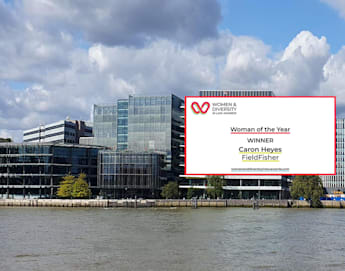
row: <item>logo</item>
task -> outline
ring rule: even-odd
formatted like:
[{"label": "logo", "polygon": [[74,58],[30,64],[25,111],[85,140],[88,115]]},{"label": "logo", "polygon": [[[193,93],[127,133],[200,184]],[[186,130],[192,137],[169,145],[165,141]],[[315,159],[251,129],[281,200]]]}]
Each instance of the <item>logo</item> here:
[{"label": "logo", "polygon": [[195,102],[194,101],[191,105],[191,107],[194,113],[198,114],[200,113],[205,114],[209,110],[210,106],[209,102],[204,102],[201,107],[200,107],[199,103]]}]

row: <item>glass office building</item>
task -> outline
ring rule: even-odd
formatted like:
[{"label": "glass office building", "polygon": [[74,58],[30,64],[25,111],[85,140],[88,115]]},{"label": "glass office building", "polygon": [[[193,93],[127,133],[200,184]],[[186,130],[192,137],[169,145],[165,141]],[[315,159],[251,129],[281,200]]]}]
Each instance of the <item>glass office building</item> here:
[{"label": "glass office building", "polygon": [[[147,182],[147,186],[151,186],[152,191],[157,191],[157,183],[160,187],[170,180],[178,181],[179,177],[183,172],[183,168],[179,165],[183,159],[180,155],[181,150],[180,146],[183,142],[184,138],[183,119],[184,112],[183,107],[183,100],[174,95],[162,96],[130,96],[126,99],[120,99],[115,103],[111,105],[94,105],[94,137],[92,140],[92,144],[110,147],[117,153],[123,152],[126,157],[129,157],[128,151],[133,160],[136,154],[139,158],[145,153],[149,155],[148,153],[163,155],[164,159],[164,163],[160,163],[161,169],[159,173],[161,182]],[[99,188],[109,192],[109,185],[102,169],[104,163],[103,154],[100,156],[101,172],[98,176],[98,180]],[[123,179],[117,176],[112,184],[116,191],[111,196],[123,196],[122,190],[125,186],[118,186],[118,181]],[[117,162],[114,164],[109,164],[107,168],[116,167],[122,167]],[[150,188],[141,188],[140,193]],[[147,190],[144,194],[148,197]]]},{"label": "glass office building", "polygon": [[345,166],[345,155],[344,151],[345,147],[345,119],[337,119],[336,122],[336,175],[332,175],[328,176],[327,175],[321,176],[322,182],[324,187],[328,193],[332,193],[336,191],[340,191],[345,192],[345,176],[344,172]]},{"label": "glass office building", "polygon": [[170,96],[146,97],[129,97],[128,112],[128,150],[135,152],[139,152],[148,151],[153,152],[157,151],[166,153],[166,162],[165,170],[168,171],[167,178],[174,180],[182,171],[179,165],[181,160],[180,155],[180,149],[179,147],[183,142],[184,129],[180,127],[183,125],[183,121],[182,117],[184,113],[183,109],[181,107],[183,104],[183,100],[174,95],[168,95]]},{"label": "glass office building", "polygon": [[69,173],[75,176],[82,172],[86,174],[88,182],[93,194],[98,194],[97,183],[97,163],[98,151],[103,148],[69,144],[43,143],[24,143],[20,144],[14,143],[0,143],[0,197],[25,197],[50,198],[55,197],[58,186],[62,178]]},{"label": "glass office building", "polygon": [[[117,144],[117,104],[109,104],[105,105],[94,105],[93,116],[94,120],[93,135],[92,144],[115,148],[116,148]],[[86,143],[83,138],[81,143]],[[85,140],[90,140],[89,138]]]},{"label": "glass office building", "polygon": [[154,198],[160,196],[160,189],[162,185],[162,177],[161,168],[163,167],[164,159],[164,155],[158,153],[146,152],[136,152],[134,153],[125,151],[119,152],[106,150],[104,151],[100,151],[98,157],[98,174],[99,186],[101,190],[100,194],[106,198],[118,198],[137,197]]},{"label": "glass office building", "polygon": [[180,171],[179,167],[180,155],[180,145],[183,141],[183,120],[181,117],[184,113],[182,106],[184,101],[173,94],[166,96],[131,96],[127,99],[119,99],[114,105],[94,105],[94,133],[93,144],[112,147],[117,151],[128,150],[134,152],[163,152],[166,154],[165,158],[167,161],[165,169],[168,172],[167,177],[173,179],[179,176]]}]

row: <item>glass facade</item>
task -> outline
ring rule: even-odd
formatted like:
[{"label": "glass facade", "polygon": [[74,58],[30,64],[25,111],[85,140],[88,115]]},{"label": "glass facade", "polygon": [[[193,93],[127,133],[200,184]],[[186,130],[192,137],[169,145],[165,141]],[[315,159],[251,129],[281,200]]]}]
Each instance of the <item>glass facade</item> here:
[{"label": "glass facade", "polygon": [[128,146],[131,151],[160,151],[171,152],[171,112],[172,96],[160,96],[158,97],[129,97],[128,116]]},{"label": "glass facade", "polygon": [[345,147],[345,119],[337,119],[336,122],[336,175],[330,176],[321,176],[322,182],[328,193],[331,193],[335,191],[345,191],[345,176],[344,172],[345,166],[345,155],[344,151]]},{"label": "glass facade", "polygon": [[159,196],[161,184],[161,169],[163,161],[163,155],[156,153],[139,153],[108,151],[99,151],[99,157],[98,174],[99,186],[104,197],[112,197],[117,198],[138,196],[147,198]]},{"label": "glass facade", "polygon": [[47,143],[29,143],[17,144],[11,143],[5,144],[0,144],[0,197],[8,197],[15,195],[22,195],[20,196],[30,195],[36,197],[53,197],[60,182],[62,177],[69,173],[76,176],[82,172],[86,174],[88,182],[92,189],[97,189],[97,160],[99,148],[77,145],[70,145]]},{"label": "glass facade", "polygon": [[117,150],[121,151],[122,150],[126,150],[128,147],[128,100],[126,99],[122,99],[117,101]]},{"label": "glass facade", "polygon": [[93,131],[94,139],[94,145],[98,145],[116,148],[117,144],[117,107],[116,103],[111,105],[94,105],[94,113],[93,111],[94,123]]},{"label": "glass facade", "polygon": [[184,101],[173,94],[168,96],[158,96],[154,97],[150,96],[144,97],[129,97],[128,110],[128,150],[138,152],[146,151],[155,152],[164,152],[166,163],[164,169],[167,173],[168,180],[175,180],[182,172],[180,165],[180,146],[183,142],[183,120],[181,117],[185,113],[181,107]]},{"label": "glass facade", "polygon": [[119,99],[115,105],[108,106],[98,105],[94,105],[94,144],[112,147],[116,146],[116,151],[121,151],[128,150],[132,152],[161,152],[165,154],[166,164],[164,170],[170,172],[166,175],[168,179],[176,179],[182,171],[180,167],[180,144],[183,143],[183,119],[180,117],[185,113],[181,107],[183,100],[174,95],[166,96],[131,96],[127,99]]}]

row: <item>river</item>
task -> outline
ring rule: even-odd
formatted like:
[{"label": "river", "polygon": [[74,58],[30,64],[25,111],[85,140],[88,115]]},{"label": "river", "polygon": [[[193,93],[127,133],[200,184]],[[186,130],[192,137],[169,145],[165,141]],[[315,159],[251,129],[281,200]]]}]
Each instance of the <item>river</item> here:
[{"label": "river", "polygon": [[341,209],[278,209],[262,208],[258,210],[247,208],[151,209],[125,209],[39,208],[0,208],[0,270],[156,270],[345,270],[345,211]]}]

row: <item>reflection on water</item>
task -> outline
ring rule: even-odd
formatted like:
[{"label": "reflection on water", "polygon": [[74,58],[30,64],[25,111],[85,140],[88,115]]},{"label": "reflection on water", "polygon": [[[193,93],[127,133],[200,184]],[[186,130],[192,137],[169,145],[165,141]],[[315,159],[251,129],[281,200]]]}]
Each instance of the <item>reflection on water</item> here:
[{"label": "reflection on water", "polygon": [[255,210],[242,208],[159,209],[65,209],[31,208],[0,208],[0,270],[345,270],[345,240],[344,236],[345,212],[340,209],[335,210],[327,209],[264,209]]}]

